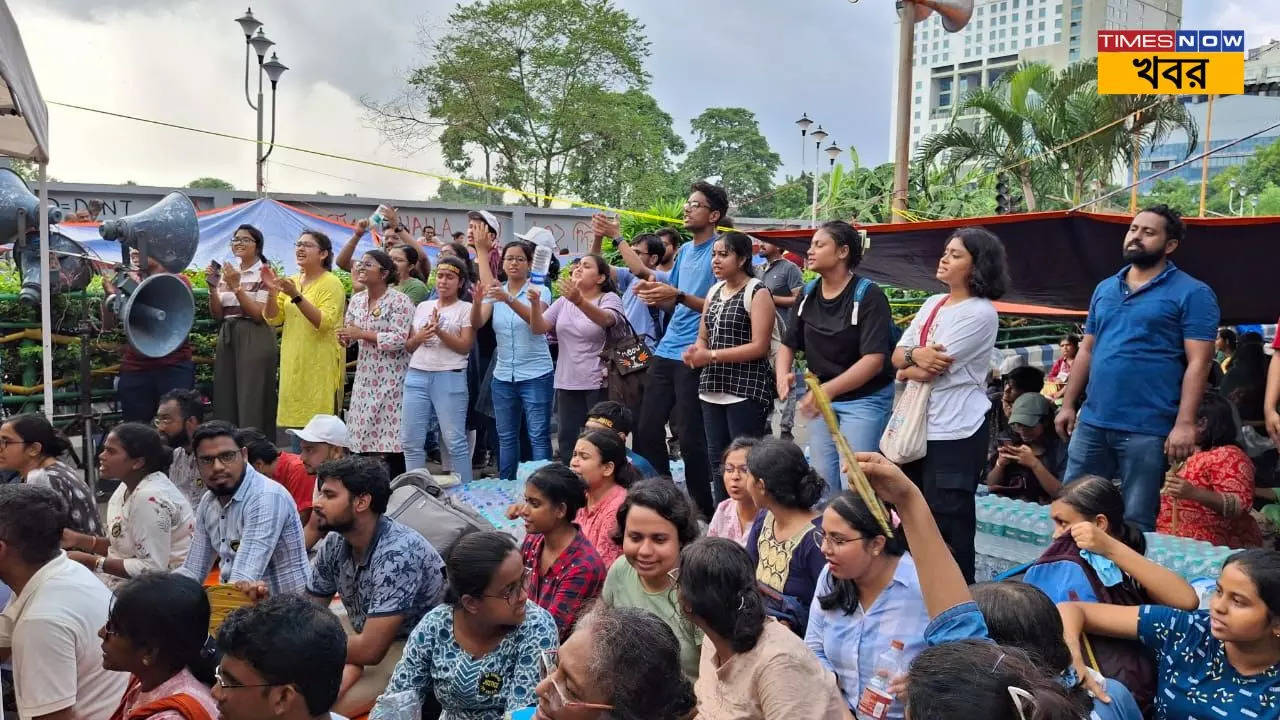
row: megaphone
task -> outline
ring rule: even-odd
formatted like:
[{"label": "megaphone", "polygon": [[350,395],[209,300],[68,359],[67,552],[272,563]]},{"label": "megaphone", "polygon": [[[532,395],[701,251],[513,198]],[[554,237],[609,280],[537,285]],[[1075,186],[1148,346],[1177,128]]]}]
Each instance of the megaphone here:
[{"label": "megaphone", "polygon": [[965,27],[971,18],[974,7],[974,0],[911,0],[915,7],[915,14],[914,23],[922,20],[935,10],[940,14],[944,28],[947,32],[957,32]]},{"label": "megaphone", "polygon": [[[88,258],[92,256],[83,245],[59,233],[50,232],[49,246],[52,259],[50,266],[50,294],[86,289],[95,272]],[[41,258],[39,238],[36,233],[29,233],[15,244],[14,253],[22,282],[20,294],[21,301],[37,307],[40,303],[40,292]]]},{"label": "megaphone", "polygon": [[158,203],[139,213],[105,221],[100,225],[99,232],[104,239],[119,241],[122,245],[122,261],[129,265],[128,248],[137,249],[141,256],[141,268],[146,269],[149,257],[157,260],[168,272],[177,273],[185,269],[198,250],[199,230],[194,206],[185,195],[175,192],[169,194]]},{"label": "megaphone", "polygon": [[[31,191],[23,179],[10,168],[0,168],[0,241],[7,240],[31,230],[38,229],[39,199]],[[50,205],[47,212],[50,224],[59,224],[63,219],[63,211],[55,205]]]},{"label": "megaphone", "polygon": [[124,302],[122,309],[119,313],[127,340],[138,352],[149,357],[162,357],[174,351],[186,340],[194,320],[194,298],[189,287],[177,275],[157,274],[143,280]]}]

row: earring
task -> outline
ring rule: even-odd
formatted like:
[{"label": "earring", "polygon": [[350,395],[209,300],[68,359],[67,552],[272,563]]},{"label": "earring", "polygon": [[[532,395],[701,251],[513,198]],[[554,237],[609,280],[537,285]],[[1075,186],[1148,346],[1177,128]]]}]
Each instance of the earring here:
[{"label": "earring", "polygon": [[142,657],[142,662],[144,666],[150,666],[151,664],[151,659],[148,657]]}]

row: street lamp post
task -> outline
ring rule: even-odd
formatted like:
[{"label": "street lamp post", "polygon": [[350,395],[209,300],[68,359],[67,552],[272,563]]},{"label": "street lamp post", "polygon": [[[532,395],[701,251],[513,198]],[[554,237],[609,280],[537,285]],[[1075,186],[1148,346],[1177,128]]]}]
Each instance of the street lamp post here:
[{"label": "street lamp post", "polygon": [[[262,29],[262,23],[253,16],[250,8],[246,10],[246,14],[236,20],[245,35],[245,95],[247,103],[257,113],[257,141],[255,147],[256,191],[259,196],[264,195],[264,164],[274,147],[276,111],[276,92],[279,79],[287,67],[278,61],[277,54],[273,52],[270,61],[265,60],[266,53],[275,43],[267,38]],[[271,87],[272,103],[270,140],[264,153],[263,133],[264,129],[264,110],[263,77],[264,73],[268,77]],[[249,94],[250,70],[250,46],[257,56],[258,68],[258,81],[257,100],[256,105]]]},{"label": "street lamp post", "polygon": [[[1228,202],[1228,209],[1230,213],[1243,216],[1247,200],[1248,188],[1234,180],[1228,182],[1229,189]],[[1237,193],[1240,195],[1240,204],[1238,210],[1235,206],[1234,200]]]},{"label": "street lamp post", "polygon": [[820,176],[820,160],[819,155],[822,141],[828,137],[828,133],[823,130],[821,124],[810,134],[815,140],[815,172],[812,193],[811,216],[811,228],[816,227],[816,216],[818,189],[818,183]]}]

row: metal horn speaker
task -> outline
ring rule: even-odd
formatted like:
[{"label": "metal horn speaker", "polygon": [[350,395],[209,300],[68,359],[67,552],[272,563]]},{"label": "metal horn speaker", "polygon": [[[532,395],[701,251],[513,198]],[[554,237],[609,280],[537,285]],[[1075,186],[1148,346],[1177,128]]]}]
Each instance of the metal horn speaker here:
[{"label": "metal horn speaker", "polygon": [[[49,239],[50,252],[54,260],[50,265],[51,296],[63,292],[84,290],[92,279],[94,272],[89,259],[92,255],[83,245],[60,233],[51,232]],[[21,280],[20,300],[38,308],[40,304],[40,245],[38,233],[30,232],[16,243],[14,253]]]},{"label": "metal horn speaker", "polygon": [[133,247],[143,256],[142,264],[145,268],[147,258],[156,259],[168,272],[177,273],[186,268],[198,249],[199,229],[194,206],[185,195],[175,192],[169,194],[158,203],[139,213],[103,222],[98,230],[104,239],[119,241],[122,245],[122,257],[125,264],[129,264],[128,249]]},{"label": "metal horn speaker", "polygon": [[149,357],[162,357],[174,351],[186,340],[194,321],[194,300],[191,290],[177,275],[157,274],[143,280],[127,298],[120,315],[127,340],[140,353]]},{"label": "metal horn speaker", "polygon": [[947,32],[957,32],[965,27],[972,17],[974,6],[974,0],[911,0],[917,7],[917,21],[922,19],[919,14],[920,7],[936,11],[942,16],[942,24]]},{"label": "metal horn speaker", "polygon": [[[39,198],[32,193],[24,180],[10,168],[0,168],[0,241],[6,241],[18,235],[20,225],[24,225],[27,231],[38,230],[38,222]],[[63,219],[63,211],[55,205],[51,204],[47,211],[50,224],[59,224]]]}]

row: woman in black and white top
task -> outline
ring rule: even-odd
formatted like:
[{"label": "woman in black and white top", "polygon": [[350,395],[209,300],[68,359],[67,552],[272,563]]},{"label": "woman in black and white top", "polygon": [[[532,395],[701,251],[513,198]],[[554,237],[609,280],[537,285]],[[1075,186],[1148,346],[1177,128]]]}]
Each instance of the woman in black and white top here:
[{"label": "woman in black and white top", "polygon": [[935,276],[948,287],[950,292],[929,297],[902,336],[892,356],[899,380],[915,380],[932,384],[927,409],[927,452],[924,458],[902,468],[921,488],[935,519],[968,582],[974,581],[975,491],[982,478],[986,462],[990,429],[987,418],[990,402],[985,389],[998,329],[998,315],[992,301],[1004,295],[1009,282],[1005,250],[998,237],[983,228],[971,227],[956,230],[948,240]]},{"label": "woman in black and white top", "polygon": [[[705,368],[701,374],[699,387],[708,457],[717,462],[730,442],[737,437],[759,437],[765,435],[774,395],[774,377],[767,358],[775,317],[775,307],[771,294],[752,274],[752,241],[746,234],[730,232],[717,237],[712,250],[712,270],[719,281],[708,291],[697,342],[685,351],[683,361],[691,368]],[[714,482],[713,494],[717,502],[727,497],[722,483]],[[716,468],[712,468],[712,477],[723,477]]]},{"label": "woman in black and white top", "polygon": [[270,266],[264,255],[264,235],[254,225],[244,224],[235,229],[229,250],[236,261],[221,266],[212,261],[206,270],[211,316],[221,323],[214,360],[213,416],[239,427],[256,427],[269,437],[275,437],[278,386],[275,373],[280,363],[276,333],[263,319],[269,293],[262,279],[262,269]]}]

